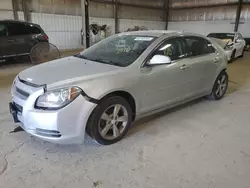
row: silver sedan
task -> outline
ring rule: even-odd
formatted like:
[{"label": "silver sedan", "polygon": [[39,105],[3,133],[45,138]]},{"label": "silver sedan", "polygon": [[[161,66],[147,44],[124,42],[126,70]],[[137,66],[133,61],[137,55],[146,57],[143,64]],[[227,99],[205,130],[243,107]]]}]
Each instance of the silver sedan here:
[{"label": "silver sedan", "polygon": [[104,145],[112,144],[122,139],[127,132],[133,121],[204,96],[217,101],[222,98],[226,92],[228,84],[227,65],[226,55],[220,45],[206,37],[196,34],[172,31],[139,31],[118,34],[107,38],[78,54],[74,56],[56,60],[36,66],[23,71],[14,80],[11,93],[13,98],[9,106],[14,120],[28,133],[42,139],[50,142],[64,144],[84,142],[85,132],[97,142]]}]

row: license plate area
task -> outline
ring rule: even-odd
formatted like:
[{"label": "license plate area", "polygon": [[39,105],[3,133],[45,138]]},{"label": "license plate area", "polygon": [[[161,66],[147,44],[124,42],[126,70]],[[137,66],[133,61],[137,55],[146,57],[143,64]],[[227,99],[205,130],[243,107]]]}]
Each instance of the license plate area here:
[{"label": "license plate area", "polygon": [[17,108],[15,104],[11,103],[9,103],[9,109],[15,123],[21,122],[18,120],[18,116],[17,115],[19,110]]}]

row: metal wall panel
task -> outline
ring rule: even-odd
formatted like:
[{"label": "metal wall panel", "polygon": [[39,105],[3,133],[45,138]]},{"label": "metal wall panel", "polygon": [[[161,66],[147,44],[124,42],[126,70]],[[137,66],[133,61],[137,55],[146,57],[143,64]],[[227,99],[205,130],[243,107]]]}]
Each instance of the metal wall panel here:
[{"label": "metal wall panel", "polygon": [[238,1],[239,0],[184,0],[186,1],[180,0],[172,0],[171,5],[173,7],[178,8],[189,7],[196,6],[213,5],[219,4],[234,3]]},{"label": "metal wall panel", "polygon": [[232,23],[231,25],[229,21],[222,20],[218,20],[216,21],[198,21],[180,22],[169,22],[169,29],[174,30],[183,30],[189,32],[193,32],[201,34],[206,35],[211,32],[233,32],[234,26]]},{"label": "metal wall panel", "polygon": [[[234,30],[234,23],[229,20],[217,20],[213,21],[198,21],[178,22],[169,22],[169,29],[172,30],[183,30],[189,32],[193,32],[205,35],[209,34],[211,32],[233,32]],[[244,21],[244,23],[239,24],[239,32],[241,32],[244,38],[245,37],[250,37],[250,21]]]},{"label": "metal wall panel", "polygon": [[164,11],[160,10],[153,9],[149,9],[134,7],[123,6],[119,6],[118,11],[118,17],[121,19],[129,19],[140,20],[157,21],[163,21],[165,17],[165,15]]},{"label": "metal wall panel", "polygon": [[244,22],[245,23],[239,24],[239,26],[238,31],[244,36],[242,37],[246,37],[250,38],[250,21],[248,20]]},{"label": "metal wall panel", "polygon": [[81,37],[80,33],[82,24],[80,16],[60,15],[53,14],[37,13],[32,13],[32,22],[39,24],[44,30],[49,37],[51,43],[55,45],[60,49],[69,49],[80,48],[81,46]]},{"label": "metal wall panel", "polygon": [[120,22],[119,27],[119,31],[121,32],[125,31],[130,28],[134,28],[135,26],[146,27],[148,29],[158,30],[165,29],[165,22],[158,21],[154,21],[138,20],[122,19],[120,19],[119,22]]},{"label": "metal wall panel", "polygon": [[13,11],[4,10],[0,10],[0,18],[1,20],[8,19],[13,19]]},{"label": "metal wall panel", "polygon": [[[80,35],[82,24],[82,17],[80,16],[62,15],[53,14],[37,13],[32,13],[32,22],[35,23],[39,24],[44,30],[49,37],[51,43],[55,45],[60,49],[72,49],[81,48],[81,35]],[[111,35],[115,33],[114,19],[104,18],[98,18],[90,17],[90,24],[95,23],[99,25],[107,25],[108,29],[107,36]]]},{"label": "metal wall panel", "polygon": [[[32,22],[39,24],[45,31],[49,37],[51,43],[55,44],[59,49],[72,49],[81,47],[81,37],[80,33],[82,24],[82,20],[81,16],[62,15],[56,14],[36,13],[32,13],[31,16]],[[164,29],[166,23],[162,21],[153,21],[141,20],[133,19],[135,20],[127,19],[119,19],[119,31],[125,31],[130,28],[134,28],[136,26],[143,26],[149,29]],[[107,37],[115,33],[115,19],[111,18],[90,17],[90,24],[95,23],[99,25],[107,25],[108,30],[107,33]],[[147,12],[146,16],[150,15]],[[94,40],[92,37],[91,41]]]},{"label": "metal wall panel", "polygon": [[[235,19],[237,6],[223,7],[222,5],[221,7],[205,8],[187,9],[175,10],[171,10],[170,13],[170,21],[195,21],[214,20],[233,20]],[[242,10],[243,14],[247,8],[247,7],[244,6]]]},{"label": "metal wall panel", "polygon": [[107,4],[102,3],[90,2],[89,7],[89,11],[90,17],[94,17],[107,18],[113,18],[114,16],[114,10],[113,5]]},{"label": "metal wall panel", "polygon": [[17,12],[18,14],[18,19],[24,21],[24,15],[23,11],[19,11]]},{"label": "metal wall panel", "polygon": [[3,10],[12,10],[13,9],[12,5],[12,1],[10,0],[0,0],[0,9]]},{"label": "metal wall panel", "polygon": [[164,3],[164,1],[162,0],[153,0],[155,1],[149,0],[119,0],[119,2],[129,4],[138,5],[151,6],[158,7],[162,7]]}]

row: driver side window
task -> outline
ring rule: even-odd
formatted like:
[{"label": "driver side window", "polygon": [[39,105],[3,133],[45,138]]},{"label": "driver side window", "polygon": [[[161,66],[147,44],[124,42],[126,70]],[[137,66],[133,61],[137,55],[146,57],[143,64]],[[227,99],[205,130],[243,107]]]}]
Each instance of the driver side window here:
[{"label": "driver side window", "polygon": [[164,55],[170,57],[171,61],[174,61],[182,58],[185,57],[186,54],[185,49],[185,44],[182,38],[173,38],[164,42],[153,54],[153,56],[156,55]]},{"label": "driver side window", "polygon": [[0,37],[4,37],[7,36],[7,29],[6,25],[2,24],[0,24]]}]

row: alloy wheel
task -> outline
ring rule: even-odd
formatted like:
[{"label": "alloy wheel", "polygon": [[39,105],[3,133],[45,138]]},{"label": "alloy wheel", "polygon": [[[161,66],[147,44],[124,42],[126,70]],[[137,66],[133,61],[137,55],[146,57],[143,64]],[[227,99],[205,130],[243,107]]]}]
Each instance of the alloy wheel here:
[{"label": "alloy wheel", "polygon": [[217,83],[215,93],[217,97],[221,97],[225,94],[227,87],[227,80],[226,75],[222,75],[217,81]]},{"label": "alloy wheel", "polygon": [[98,129],[99,133],[103,139],[109,140],[113,140],[117,138],[121,135],[122,135],[125,130],[127,125],[128,125],[128,112],[124,106],[119,104],[115,104],[110,106],[103,112],[101,117],[99,121]]}]

